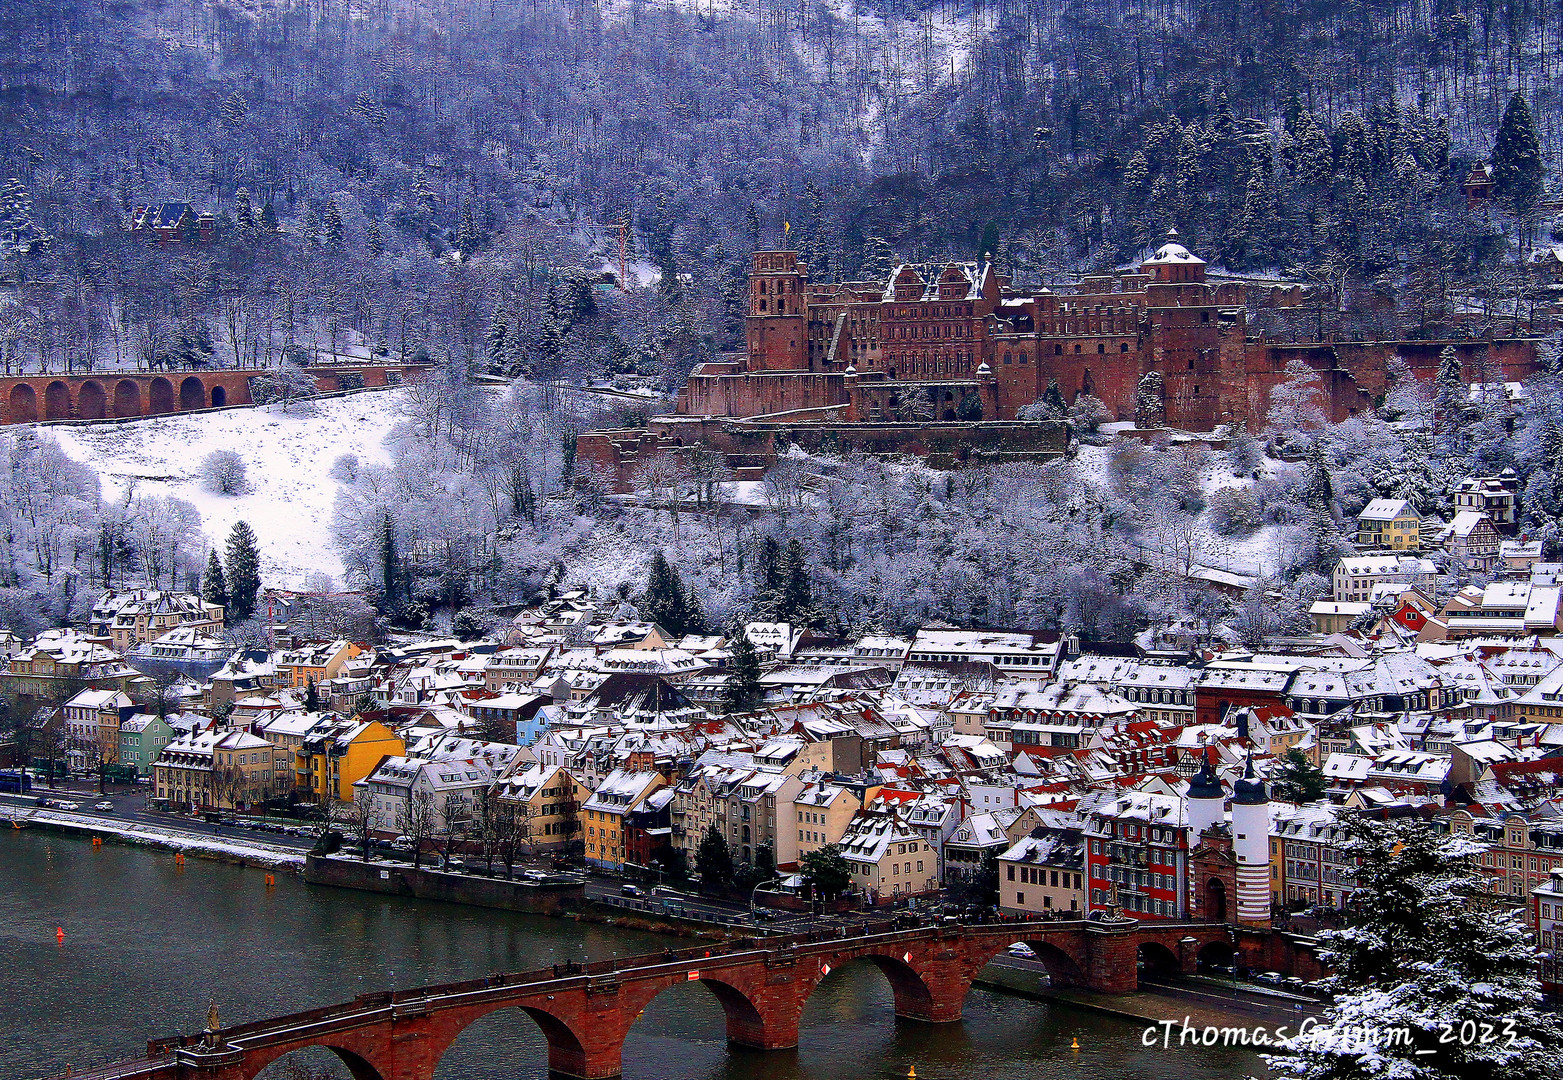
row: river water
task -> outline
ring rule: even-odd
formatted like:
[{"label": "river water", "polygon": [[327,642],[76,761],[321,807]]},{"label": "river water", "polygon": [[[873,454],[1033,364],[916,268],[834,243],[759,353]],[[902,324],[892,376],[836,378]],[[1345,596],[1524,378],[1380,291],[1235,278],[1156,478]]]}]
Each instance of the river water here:
[{"label": "river water", "polygon": [[[147,1038],[202,1028],[209,1000],[217,1001],[226,1024],[338,1002],[366,990],[405,987],[557,962],[633,954],[663,947],[663,937],[552,919],[309,886],[288,874],[266,889],[263,872],[191,858],[179,868],[170,853],[109,844],[97,850],[82,840],[31,830],[5,830],[0,839],[0,1080],[28,1080],[136,1056]],[[623,1055],[626,1080],[892,1080],[914,1066],[922,1080],[1160,1080],[1165,1077],[1231,1080],[1265,1072],[1260,1059],[1240,1050],[1160,1050],[1141,1047],[1141,1024],[974,988],[962,1024],[933,1026],[894,1021],[890,988],[878,970],[863,962],[832,973],[808,1001],[798,1050],[765,1054],[728,1050],[721,1007],[699,984],[676,987],[657,998],[630,1032]],[[514,1010],[502,1010],[466,1030],[442,1062],[436,1080],[542,1080],[546,1075],[546,1047],[535,1025]],[[266,1080],[289,1080],[306,1074],[282,1061],[263,1074]]]}]

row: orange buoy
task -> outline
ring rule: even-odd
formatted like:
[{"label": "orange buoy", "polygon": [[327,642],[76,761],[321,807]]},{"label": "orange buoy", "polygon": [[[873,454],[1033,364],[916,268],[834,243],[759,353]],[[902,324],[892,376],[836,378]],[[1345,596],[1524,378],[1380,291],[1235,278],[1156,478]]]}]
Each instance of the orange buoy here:
[{"label": "orange buoy", "polygon": [[265,884],[268,888],[275,886],[275,876],[271,873],[267,873],[265,876]]},{"label": "orange buoy", "polygon": [[185,858],[183,852],[177,852],[175,858],[175,863],[179,866],[184,866]]},{"label": "orange buoy", "polygon": [[62,927],[58,927],[56,934],[58,944],[63,944],[65,937],[65,933]]},{"label": "orange buoy", "polygon": [[1074,1037],[1072,1040],[1072,1044],[1071,1049],[1075,1051],[1079,1051],[1080,1049],[1078,1038]]}]

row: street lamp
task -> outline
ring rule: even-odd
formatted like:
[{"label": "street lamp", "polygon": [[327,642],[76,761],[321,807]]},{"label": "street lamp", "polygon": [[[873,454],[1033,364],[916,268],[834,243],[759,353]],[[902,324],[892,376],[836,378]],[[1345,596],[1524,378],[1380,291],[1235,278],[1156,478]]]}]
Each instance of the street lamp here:
[{"label": "street lamp", "polygon": [[751,891],[750,912],[752,922],[756,919],[756,901],[757,893],[762,886],[773,883],[781,883],[783,879],[779,877],[773,877],[773,878],[757,883]]}]

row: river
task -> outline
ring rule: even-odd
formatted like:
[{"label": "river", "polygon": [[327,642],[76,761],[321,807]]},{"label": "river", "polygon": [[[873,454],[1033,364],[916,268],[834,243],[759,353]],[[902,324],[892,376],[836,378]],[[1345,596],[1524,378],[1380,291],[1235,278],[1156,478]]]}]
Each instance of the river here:
[{"label": "river", "polygon": [[[267,889],[262,871],[191,858],[180,868],[168,852],[107,844],[98,850],[75,838],[8,829],[0,834],[0,1032],[0,1079],[27,1080],[136,1056],[148,1037],[200,1030],[212,999],[228,1024],[330,1003],[370,989],[400,988],[587,957],[598,959],[659,949],[665,938],[575,922],[310,886],[284,873]],[[1158,1080],[1169,1075],[1224,1080],[1265,1073],[1262,1061],[1244,1050],[1148,1050],[1140,1044],[1141,1025],[1090,1012],[973,989],[961,1025],[933,1026],[894,1021],[889,983],[865,962],[832,973],[807,1003],[798,1050],[763,1054],[728,1050],[720,1005],[698,984],[681,985],[656,999],[631,1031],[623,1051],[625,1080],[892,1080],[914,1066],[922,1080],[1006,1080],[1068,1076],[1080,1080]],[[534,1025],[507,1009],[469,1027],[442,1061],[436,1080],[542,1080],[546,1075],[545,1045]],[[286,1080],[282,1060],[262,1077]]]}]

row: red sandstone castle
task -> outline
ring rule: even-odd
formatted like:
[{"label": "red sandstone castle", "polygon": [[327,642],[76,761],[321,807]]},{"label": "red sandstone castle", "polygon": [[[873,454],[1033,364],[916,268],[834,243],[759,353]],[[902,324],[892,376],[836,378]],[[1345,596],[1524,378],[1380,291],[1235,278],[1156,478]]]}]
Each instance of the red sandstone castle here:
[{"label": "red sandstone castle", "polygon": [[928,421],[983,420],[1010,420],[1056,379],[1066,399],[1093,394],[1121,419],[1133,419],[1136,386],[1147,371],[1161,372],[1168,425],[1202,431],[1236,419],[1263,424],[1270,388],[1285,379],[1288,361],[1299,358],[1319,373],[1332,418],[1338,421],[1368,407],[1386,390],[1386,362],[1397,354],[1420,376],[1431,377],[1444,344],[1453,344],[1467,362],[1480,355],[1491,372],[1522,379],[1535,368],[1531,342],[1482,340],[1287,344],[1268,341],[1248,329],[1247,312],[1253,306],[1292,306],[1302,301],[1302,286],[1207,280],[1205,263],[1179,242],[1175,233],[1134,271],[1084,278],[1072,286],[1021,293],[989,263],[904,264],[884,282],[813,283],[795,251],[764,251],[753,254],[744,358],[699,366],[678,399],[678,413],[688,416],[757,417],[794,423]]}]

